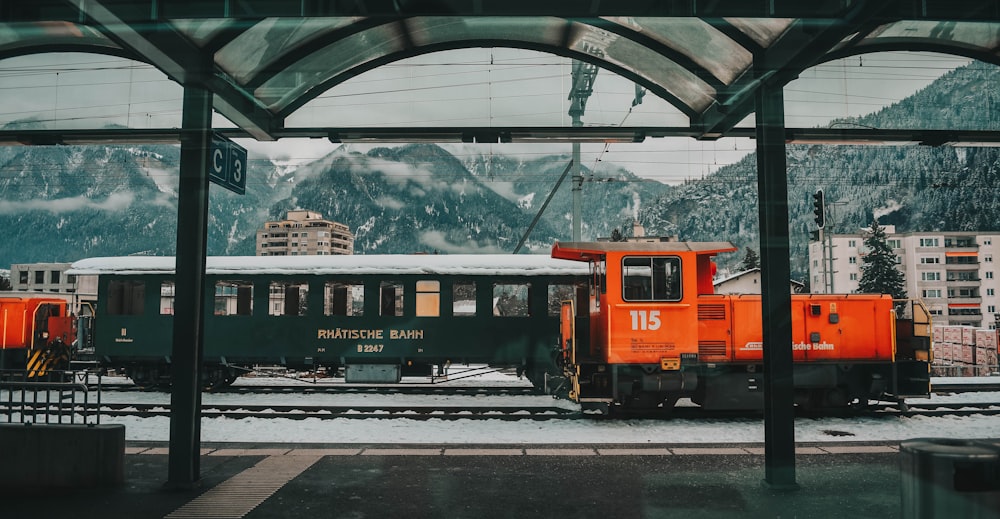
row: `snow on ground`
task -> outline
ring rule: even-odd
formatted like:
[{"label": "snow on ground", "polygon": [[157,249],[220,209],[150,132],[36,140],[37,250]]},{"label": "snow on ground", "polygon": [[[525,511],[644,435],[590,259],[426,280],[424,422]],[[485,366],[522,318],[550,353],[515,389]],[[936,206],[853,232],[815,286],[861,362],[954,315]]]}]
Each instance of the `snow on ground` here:
[{"label": "snow on ground", "polygon": [[[558,419],[545,421],[465,420],[414,420],[394,418],[350,419],[258,419],[203,418],[201,438],[203,442],[386,444],[641,444],[762,443],[764,439],[763,421],[750,419],[685,420],[681,419],[649,420],[620,420]],[[797,442],[898,441],[920,437],[983,438],[1000,436],[1000,416],[976,415],[965,417],[796,418],[795,437]],[[355,394],[221,394],[205,393],[202,405],[244,403],[251,405],[392,405],[438,406],[473,405],[505,407],[545,406],[576,409],[576,404],[546,396],[392,395]],[[164,418],[106,417],[101,422],[125,424],[127,440],[169,441],[169,420]],[[964,393],[920,399],[915,402],[1000,402],[1000,393]],[[106,393],[103,399],[108,402],[170,402],[168,393]],[[511,376],[496,373],[483,376],[500,384],[524,384]],[[247,378],[241,384],[287,384],[287,380]],[[327,380],[324,384],[337,384],[343,381]]]}]

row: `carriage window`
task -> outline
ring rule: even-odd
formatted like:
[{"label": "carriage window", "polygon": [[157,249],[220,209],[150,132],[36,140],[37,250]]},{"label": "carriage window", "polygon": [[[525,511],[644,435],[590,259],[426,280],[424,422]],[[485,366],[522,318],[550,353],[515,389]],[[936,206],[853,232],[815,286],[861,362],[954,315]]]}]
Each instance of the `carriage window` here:
[{"label": "carriage window", "polygon": [[401,284],[389,282],[381,282],[380,287],[380,316],[403,316],[403,287]]},{"label": "carriage window", "polygon": [[307,306],[308,284],[304,283],[276,282],[271,282],[269,289],[269,315],[278,316],[284,315],[297,316],[302,316],[306,315]]},{"label": "carriage window", "polygon": [[474,283],[455,283],[453,286],[453,316],[476,316],[476,287]]},{"label": "carriage window", "polygon": [[433,280],[416,281],[416,316],[436,317],[440,315],[440,282]]},{"label": "carriage window", "polygon": [[530,284],[495,284],[493,289],[494,315],[499,316],[529,316],[529,300]]},{"label": "carriage window", "polygon": [[174,315],[175,285],[173,281],[162,281],[160,288],[160,315]]},{"label": "carriage window", "polygon": [[215,306],[214,311],[215,315],[252,315],[253,288],[252,283],[248,281],[236,280],[225,280],[216,282],[215,297]]},{"label": "carriage window", "polygon": [[108,286],[108,315],[140,315],[144,313],[144,293],[145,284],[141,281],[129,281],[111,280]]},{"label": "carriage window", "polygon": [[324,314],[328,316],[334,315],[343,316],[363,316],[364,302],[364,285],[360,283],[349,283],[329,282],[325,284],[324,307]]},{"label": "carriage window", "polygon": [[623,298],[627,301],[676,301],[681,299],[680,280],[680,259],[676,257],[627,257],[623,259],[622,276]]},{"label": "carriage window", "polygon": [[[575,300],[579,313],[581,306],[581,302],[578,295],[582,290],[585,295],[586,286],[581,284],[550,284],[548,287],[547,312],[549,316],[559,316],[562,302],[568,300]],[[586,303],[586,298],[582,301]],[[587,308],[585,304],[582,308]]]}]

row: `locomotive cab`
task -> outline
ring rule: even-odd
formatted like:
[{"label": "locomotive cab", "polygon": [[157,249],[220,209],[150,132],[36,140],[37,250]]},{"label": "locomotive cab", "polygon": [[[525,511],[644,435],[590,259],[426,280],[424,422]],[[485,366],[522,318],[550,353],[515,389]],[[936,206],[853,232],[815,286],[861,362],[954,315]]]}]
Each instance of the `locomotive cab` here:
[{"label": "locomotive cab", "polygon": [[591,270],[589,311],[567,310],[564,315],[582,314],[574,324],[575,337],[563,337],[563,348],[574,349],[566,355],[576,360],[568,376],[574,382],[574,397],[585,406],[603,410],[614,404],[624,404],[647,407],[673,402],[697,386],[697,373],[683,368],[697,360],[699,349],[698,297],[713,295],[714,254],[737,250],[729,243],[654,242],[647,243],[602,242],[598,243],[556,243],[552,251],[552,257],[589,262]]}]

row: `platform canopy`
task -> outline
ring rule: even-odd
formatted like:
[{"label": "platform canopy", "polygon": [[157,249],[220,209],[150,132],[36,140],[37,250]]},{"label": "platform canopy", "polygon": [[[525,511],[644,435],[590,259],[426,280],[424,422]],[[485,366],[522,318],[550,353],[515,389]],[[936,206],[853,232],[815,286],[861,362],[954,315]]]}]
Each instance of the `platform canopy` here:
[{"label": "platform canopy", "polygon": [[[754,130],[735,126],[754,111],[754,96],[762,83],[786,84],[808,68],[838,58],[880,51],[933,51],[1000,64],[1000,3],[995,0],[720,0],[590,0],[568,1],[508,0],[65,0],[0,0],[0,58],[51,52],[87,52],[118,56],[151,64],[177,83],[202,85],[214,94],[214,109],[239,127],[228,135],[268,140],[290,137],[318,137],[340,142],[387,139],[398,141],[522,142],[543,140],[640,141],[647,137],[678,136],[713,139],[725,136],[751,136]],[[587,62],[629,79],[672,104],[691,121],[688,126],[640,127],[577,127],[285,128],[286,118],[329,89],[376,67],[423,54],[472,47],[509,47],[540,51]],[[789,142],[871,141],[996,142],[996,134],[942,130],[796,129],[787,129]],[[20,143],[54,143],[92,138],[147,140],[170,139],[169,131],[96,130],[88,135],[76,129],[20,132]]]}]

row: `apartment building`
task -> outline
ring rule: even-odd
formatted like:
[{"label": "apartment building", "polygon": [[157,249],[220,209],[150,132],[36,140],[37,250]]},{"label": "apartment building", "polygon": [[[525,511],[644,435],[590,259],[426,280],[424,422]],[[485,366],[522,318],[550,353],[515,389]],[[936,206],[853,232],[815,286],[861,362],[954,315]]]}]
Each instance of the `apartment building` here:
[{"label": "apartment building", "polygon": [[[1000,302],[998,276],[1000,270],[994,266],[994,241],[1000,240],[1000,233],[954,232],[926,232],[896,233],[894,226],[884,226],[888,243],[898,258],[898,269],[904,273],[906,290],[909,297],[921,299],[933,315],[936,324],[973,326],[977,328],[996,329]],[[865,229],[855,234],[835,234],[825,237],[824,242],[812,241],[809,247],[809,268],[811,293],[851,293],[857,291],[864,256],[867,252],[864,242],[866,235]]]},{"label": "apartment building", "polygon": [[296,210],[287,212],[286,220],[266,222],[262,228],[257,230],[256,245],[256,256],[332,255],[339,254],[353,254],[354,236],[348,227],[344,224],[324,219],[320,213],[306,210]]},{"label": "apartment building", "polygon": [[12,291],[24,292],[76,293],[76,276],[64,274],[70,267],[71,263],[35,263],[31,264],[11,264],[11,279]]}]

